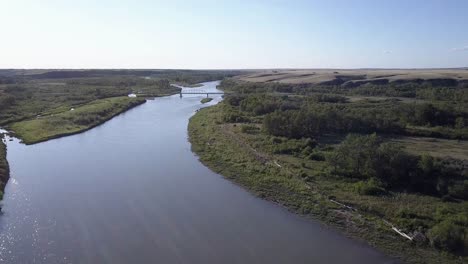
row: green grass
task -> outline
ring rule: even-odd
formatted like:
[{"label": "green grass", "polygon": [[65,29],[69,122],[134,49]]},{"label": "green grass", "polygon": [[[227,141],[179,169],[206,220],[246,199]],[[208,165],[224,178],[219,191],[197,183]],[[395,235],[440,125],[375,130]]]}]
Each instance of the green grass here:
[{"label": "green grass", "polygon": [[207,103],[213,100],[213,98],[203,98],[200,102],[203,104]]},{"label": "green grass", "polygon": [[33,118],[39,115],[48,115],[55,112],[59,112],[100,99],[124,96],[134,92],[139,97],[154,97],[174,94],[179,92],[181,89],[171,86],[169,80],[158,80],[152,79],[148,80],[140,77],[122,76],[110,76],[112,77],[88,78],[50,79],[18,79],[14,84],[0,84],[0,125],[4,126],[11,123]]},{"label": "green grass", "polygon": [[434,138],[414,137],[397,137],[390,140],[399,144],[405,148],[408,152],[418,155],[427,153],[434,157],[447,158],[447,157],[462,160],[468,160],[468,141],[458,140],[454,140]]},{"label": "green grass", "polygon": [[191,88],[193,88],[202,87],[203,85],[204,84],[198,83],[193,83],[193,84],[186,82],[173,82],[173,84],[180,86]]},{"label": "green grass", "polygon": [[8,127],[26,144],[32,144],[63,136],[79,133],[94,127],[131,108],[145,102],[145,99],[139,98],[117,97],[97,100],[75,108],[74,110],[68,109],[59,113],[56,113],[45,116],[38,117],[34,119],[13,123]]},{"label": "green grass", "polygon": [[3,191],[7,181],[8,181],[9,177],[9,168],[8,163],[6,157],[6,146],[2,140],[2,138],[0,135],[0,201],[3,197]]},{"label": "green grass", "polygon": [[[320,220],[340,230],[347,235],[364,241],[389,255],[411,263],[460,263],[467,260],[465,256],[462,261],[452,254],[434,249],[430,245],[413,243],[399,236],[384,223],[384,219],[394,224],[406,232],[414,231],[417,226],[432,226],[436,221],[435,211],[442,207],[454,212],[463,212],[468,206],[468,202],[454,203],[446,203],[441,198],[415,194],[393,193],[383,196],[360,195],[356,190],[357,179],[349,179],[333,175],[326,161],[306,159],[294,154],[277,154],[285,150],[280,143],[272,144],[272,137],[263,133],[261,129],[250,129],[244,132],[246,124],[238,123],[232,124],[224,123],[223,118],[225,104],[221,104],[201,110],[191,118],[188,129],[193,151],[198,154],[201,161],[208,167],[249,190],[257,196],[282,205],[294,212]],[[330,197],[357,209],[357,212],[346,210],[330,201]],[[317,147],[316,157],[328,151],[326,146]]]}]

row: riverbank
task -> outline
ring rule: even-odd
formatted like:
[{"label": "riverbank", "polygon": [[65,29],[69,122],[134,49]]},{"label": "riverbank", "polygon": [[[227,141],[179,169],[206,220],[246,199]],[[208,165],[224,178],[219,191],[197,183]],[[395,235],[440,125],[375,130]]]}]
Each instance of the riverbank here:
[{"label": "riverbank", "polygon": [[4,189],[9,178],[9,167],[8,162],[6,158],[6,146],[4,142],[3,141],[3,137],[0,136],[0,200],[4,199],[3,198]]},{"label": "riverbank", "polygon": [[196,88],[204,86],[200,83],[196,83],[180,82],[174,82],[170,84],[172,85],[179,88],[181,87],[188,88]]},{"label": "riverbank", "polygon": [[[361,264],[388,263],[388,258],[365,245],[347,239],[315,222],[311,223],[272,204],[256,198],[225,180],[202,164],[190,149],[190,143],[186,140],[189,117],[204,106],[200,102],[203,96],[187,95],[181,99],[177,95],[165,98],[157,98],[109,121],[104,125],[80,135],[27,146],[16,141],[8,142],[8,158],[12,177],[4,195],[1,240],[5,241],[0,250],[3,260],[9,263],[28,263],[32,259],[39,259],[43,263],[61,263],[64,259],[73,263],[118,263],[145,263],[157,260],[166,263],[225,263],[231,261],[239,263],[300,263],[306,261],[314,263],[338,263]],[[204,90],[215,92],[218,82],[204,83]],[[222,100],[222,95],[214,95],[210,106]],[[115,198],[125,192],[125,201],[117,204]],[[104,246],[104,250],[95,250]]]},{"label": "riverbank", "polygon": [[[223,121],[223,103],[212,107],[202,109],[191,118],[188,129],[192,149],[199,157],[201,162],[213,170],[247,189],[259,197],[272,201],[281,205],[296,213],[319,220],[339,230],[346,235],[363,241],[389,255],[409,263],[463,263],[463,261],[452,255],[434,249],[428,245],[420,245],[401,236],[389,227],[377,213],[380,206],[389,206],[391,201],[365,196],[355,195],[349,185],[331,175],[325,173],[326,169],[324,162],[313,160],[306,160],[290,155],[277,154],[266,150],[262,144],[263,139],[259,132],[260,128],[253,124],[248,126],[243,124],[227,123]],[[430,203],[437,203],[436,199],[414,195],[406,195],[398,197],[411,209],[413,205],[426,207]],[[344,207],[344,203],[353,205],[353,207]],[[367,206],[367,210],[360,210]]]},{"label": "riverbank", "polygon": [[[102,76],[98,78],[81,76],[73,79],[68,78],[72,76],[51,76],[52,79],[34,78],[10,78],[8,82],[0,82],[0,125],[8,129],[12,135],[20,139],[26,144],[33,144],[57,138],[84,132],[100,125],[118,115],[147,101],[143,97],[153,97],[166,96],[178,93],[181,89],[171,86],[168,80],[149,80],[138,77],[125,76]],[[9,168],[6,156],[6,144],[0,142],[0,195],[3,196],[3,191],[9,178]],[[129,93],[138,93],[138,98],[130,98],[125,95]]]},{"label": "riverbank", "polygon": [[203,104],[210,102],[214,99],[212,98],[203,98],[200,102]]},{"label": "riverbank", "polygon": [[84,132],[97,126],[130,109],[146,102],[146,99],[140,98],[116,97],[114,98],[100,99],[62,112],[45,116],[36,117],[35,119],[22,121],[11,124],[8,128],[25,144],[34,144],[52,139],[75,134]]}]

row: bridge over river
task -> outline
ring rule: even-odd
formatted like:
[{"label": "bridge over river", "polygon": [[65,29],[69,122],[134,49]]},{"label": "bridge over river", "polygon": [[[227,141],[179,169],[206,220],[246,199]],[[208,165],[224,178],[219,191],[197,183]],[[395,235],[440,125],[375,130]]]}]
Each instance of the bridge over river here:
[{"label": "bridge over river", "polygon": [[210,94],[213,95],[225,94],[229,94],[229,92],[223,92],[211,91],[207,91],[200,89],[182,89],[179,94],[180,94],[181,99],[182,98],[184,94],[206,94],[207,98],[208,98]]}]

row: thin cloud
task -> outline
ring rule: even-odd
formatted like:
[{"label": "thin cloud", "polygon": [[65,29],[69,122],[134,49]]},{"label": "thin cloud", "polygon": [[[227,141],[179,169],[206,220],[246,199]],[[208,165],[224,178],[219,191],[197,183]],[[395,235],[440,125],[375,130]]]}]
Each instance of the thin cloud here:
[{"label": "thin cloud", "polygon": [[388,50],[384,50],[383,53],[386,54],[392,54],[392,51]]},{"label": "thin cloud", "polygon": [[468,45],[465,46],[456,48],[452,48],[452,51],[468,51]]}]

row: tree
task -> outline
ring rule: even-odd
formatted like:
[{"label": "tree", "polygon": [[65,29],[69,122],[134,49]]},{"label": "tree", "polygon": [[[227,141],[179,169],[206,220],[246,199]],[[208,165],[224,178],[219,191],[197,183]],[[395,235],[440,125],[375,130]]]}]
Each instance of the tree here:
[{"label": "tree", "polygon": [[377,156],[377,149],[381,142],[380,138],[375,134],[364,136],[352,134],[349,134],[346,138],[337,148],[334,155],[328,156],[330,162],[331,158],[331,164],[340,171],[346,174],[352,174],[352,176],[369,178],[375,176],[376,173],[375,168],[375,159]]},{"label": "tree", "polygon": [[468,230],[458,225],[451,219],[446,219],[433,227],[429,230],[428,235],[432,245],[438,248],[450,251],[456,251],[465,249],[466,250],[468,249],[468,245],[464,243],[467,238],[468,233],[467,232]]},{"label": "tree", "polygon": [[410,172],[414,163],[414,158],[403,151],[403,149],[395,144],[386,142],[388,143],[383,143],[378,147],[377,154],[373,162],[374,169],[375,173],[375,177],[379,179],[388,185],[395,185],[405,181],[405,177],[410,174]]}]

